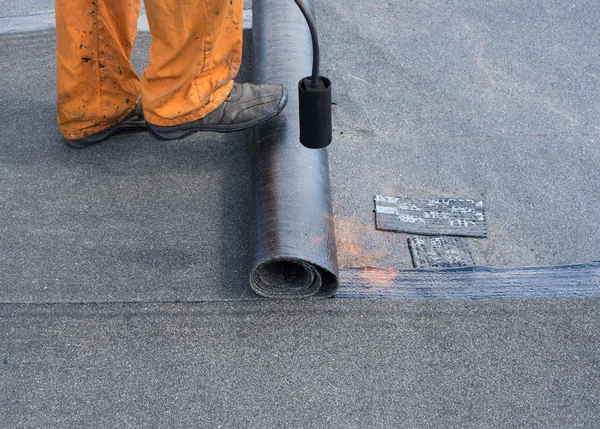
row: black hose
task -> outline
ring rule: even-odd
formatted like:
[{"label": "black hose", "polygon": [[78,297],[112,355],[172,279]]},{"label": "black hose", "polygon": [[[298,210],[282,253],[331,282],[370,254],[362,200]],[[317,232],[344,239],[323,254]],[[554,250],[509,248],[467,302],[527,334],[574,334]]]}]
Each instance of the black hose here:
[{"label": "black hose", "polygon": [[318,36],[315,23],[312,16],[305,5],[301,0],[294,0],[298,7],[304,15],[310,31],[313,47],[313,59],[312,72],[311,87],[316,88],[319,86],[319,82],[320,54],[320,49],[319,45]]}]

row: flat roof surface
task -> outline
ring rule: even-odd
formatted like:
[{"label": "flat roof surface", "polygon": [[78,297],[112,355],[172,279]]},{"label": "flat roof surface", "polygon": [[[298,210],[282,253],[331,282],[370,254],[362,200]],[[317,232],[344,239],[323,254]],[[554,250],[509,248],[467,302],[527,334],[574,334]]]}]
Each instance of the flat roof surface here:
[{"label": "flat roof surface", "polygon": [[[600,406],[600,316],[598,299],[419,302],[346,301],[268,302],[257,299],[248,289],[247,258],[251,149],[249,133],[233,135],[199,134],[179,142],[161,143],[146,135],[124,135],[83,151],[64,146],[56,125],[54,31],[0,35],[0,265],[0,426],[5,427],[508,427],[595,427]],[[600,131],[600,4],[588,0],[567,4],[558,0],[523,2],[373,2],[362,0],[317,2],[324,75],[333,81],[334,140],[329,153],[340,267],[411,268],[406,235],[374,230],[373,195],[403,195],[416,198],[460,197],[485,200],[489,238],[468,240],[477,264],[483,266],[524,266],[586,263],[600,260]],[[0,17],[53,9],[53,3],[3,2]],[[147,59],[149,35],[140,33],[133,60],[140,73]],[[251,45],[247,36],[240,80],[249,80]]]}]

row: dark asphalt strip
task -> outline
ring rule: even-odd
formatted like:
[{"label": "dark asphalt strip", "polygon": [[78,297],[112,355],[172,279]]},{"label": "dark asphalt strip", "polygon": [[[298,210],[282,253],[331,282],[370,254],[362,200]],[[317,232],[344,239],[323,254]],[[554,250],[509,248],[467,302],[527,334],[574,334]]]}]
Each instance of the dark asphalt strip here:
[{"label": "dark asphalt strip", "polygon": [[401,270],[391,269],[364,268],[340,270],[340,282],[343,286],[339,288],[336,298],[364,299],[410,300],[430,301],[435,300],[480,300],[525,299],[580,298],[600,297],[600,264],[582,264],[576,265],[533,267],[503,268],[470,267],[446,269]]}]

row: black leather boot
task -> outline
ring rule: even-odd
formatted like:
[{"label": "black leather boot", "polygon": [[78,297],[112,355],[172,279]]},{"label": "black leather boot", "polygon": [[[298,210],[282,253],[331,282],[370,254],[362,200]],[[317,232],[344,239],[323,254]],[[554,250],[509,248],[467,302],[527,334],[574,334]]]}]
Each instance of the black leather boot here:
[{"label": "black leather boot", "polygon": [[254,127],[278,115],[283,109],[287,101],[287,93],[283,85],[271,84],[253,84],[247,83],[241,84],[235,83],[231,91],[224,102],[214,111],[202,118],[194,121],[172,126],[159,126],[148,123],[149,132],[159,140],[173,140],[180,139],[199,131],[228,132],[234,132]]}]

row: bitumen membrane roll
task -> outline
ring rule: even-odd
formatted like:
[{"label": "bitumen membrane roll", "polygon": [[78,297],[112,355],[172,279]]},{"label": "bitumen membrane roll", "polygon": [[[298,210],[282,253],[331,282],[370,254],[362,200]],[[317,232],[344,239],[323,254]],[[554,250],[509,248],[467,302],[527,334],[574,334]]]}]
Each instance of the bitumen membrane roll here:
[{"label": "bitumen membrane roll", "polygon": [[[254,157],[252,170],[254,201],[250,248],[251,253],[250,282],[252,289],[259,295],[270,298],[332,297],[338,286],[338,273],[330,188],[328,156],[326,149],[307,149],[301,145],[299,139],[298,82],[312,71],[312,44],[309,29],[303,16],[293,0],[253,0],[253,81],[257,83],[282,83],[287,87],[289,97],[287,106],[279,116],[253,130]],[[305,4],[314,16],[314,6],[312,0],[305,0]]]}]

